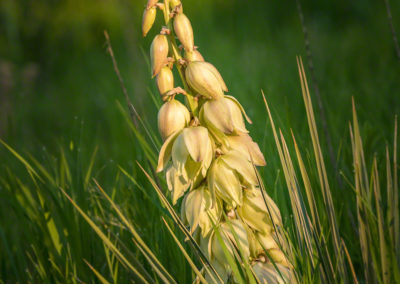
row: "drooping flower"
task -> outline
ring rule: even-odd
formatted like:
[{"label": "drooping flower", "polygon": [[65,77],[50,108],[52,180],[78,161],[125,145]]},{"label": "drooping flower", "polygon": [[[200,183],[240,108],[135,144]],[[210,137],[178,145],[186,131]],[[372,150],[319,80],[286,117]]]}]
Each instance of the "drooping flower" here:
[{"label": "drooping flower", "polygon": [[[251,189],[248,189],[244,191],[243,201],[241,206],[236,209],[240,217],[253,229],[257,231],[265,234],[269,234],[274,228],[274,224],[279,227],[281,224],[281,217],[278,209],[276,205],[272,199],[266,194],[264,194],[264,198],[259,188],[255,188]],[[267,209],[266,203],[269,207]]]},{"label": "drooping flower", "polygon": [[208,185],[214,200],[216,195],[232,207],[241,206],[243,201],[243,187],[250,188],[256,186],[258,183],[257,178],[252,165],[242,153],[232,150],[214,160],[207,176]]},{"label": "drooping flower", "polygon": [[205,177],[213,157],[213,147],[207,129],[201,126],[185,127],[181,132],[177,132],[171,135],[164,143],[160,151],[157,169],[157,172],[162,171],[166,166],[169,160],[172,160],[172,165],[167,175],[167,179],[172,188],[176,183],[179,187],[179,189],[174,195],[178,198],[190,187],[192,188],[198,185],[201,180]]},{"label": "drooping flower", "polygon": [[[248,261],[250,255],[249,244],[247,236],[247,232],[244,224],[238,219],[235,219],[222,223],[218,230],[218,233],[214,232],[209,241],[209,247],[208,247],[210,258],[211,260],[215,260],[229,272],[232,271],[221,243],[221,239],[228,251],[228,252],[233,258],[240,259],[241,253],[244,261]],[[220,238],[216,235],[219,234]]]},{"label": "drooping flower", "polygon": [[247,134],[248,130],[246,129],[243,117],[243,115],[250,124],[252,122],[245,113],[243,108],[238,101],[234,98],[230,96],[226,96],[219,99],[214,100],[210,100],[204,103],[200,111],[200,119],[210,130],[215,138],[222,144],[226,143],[226,135],[240,135]]},{"label": "drooping flower", "polygon": [[240,134],[242,135],[227,136],[226,138],[230,149],[236,150],[240,152],[247,157],[248,160],[253,162],[255,166],[265,166],[266,164],[264,157],[257,143],[254,142],[251,137],[247,134]]},{"label": "drooping flower", "polygon": [[221,217],[222,211],[222,205],[218,202],[216,206],[212,207],[212,202],[211,195],[208,189],[204,186],[200,186],[200,187],[189,192],[185,197],[182,204],[182,214],[183,220],[186,220],[190,227],[193,233],[196,229],[196,228],[200,227],[202,237],[205,238],[210,232],[214,225],[214,224],[218,224]]}]

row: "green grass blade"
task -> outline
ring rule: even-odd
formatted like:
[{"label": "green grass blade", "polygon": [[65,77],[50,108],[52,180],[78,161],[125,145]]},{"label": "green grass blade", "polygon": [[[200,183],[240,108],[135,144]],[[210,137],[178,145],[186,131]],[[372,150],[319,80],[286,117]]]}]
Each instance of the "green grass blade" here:
[{"label": "green grass blade", "polygon": [[133,236],[136,242],[149,259],[152,259],[151,264],[154,264],[153,267],[159,276],[163,279],[168,283],[175,283],[174,279],[168,272],[153,253],[149,247],[148,247],[140,236],[134,228],[131,222],[128,221],[117,205],[113,201],[105,192],[95,179],[94,181],[97,187],[105,198],[106,198],[122,221],[127,227]]},{"label": "green grass blade", "polygon": [[191,267],[201,282],[206,284],[206,281],[203,276],[194,263],[182,245],[179,241],[170,227],[164,218],[163,216],[162,219],[169,232],[173,238],[175,242],[188,262]]},{"label": "green grass blade", "polygon": [[109,281],[108,281],[93,267],[88,261],[84,259],[84,261],[93,272],[96,276],[99,281],[103,284],[110,284]]},{"label": "green grass blade", "polygon": [[111,249],[116,256],[120,259],[122,263],[128,267],[143,283],[151,283],[147,281],[146,277],[141,274],[125,257],[111,241],[102,231],[90,218],[75,202],[61,187],[60,189],[65,196],[71,203],[80,214],[92,228],[101,239],[104,243],[106,245]]}]

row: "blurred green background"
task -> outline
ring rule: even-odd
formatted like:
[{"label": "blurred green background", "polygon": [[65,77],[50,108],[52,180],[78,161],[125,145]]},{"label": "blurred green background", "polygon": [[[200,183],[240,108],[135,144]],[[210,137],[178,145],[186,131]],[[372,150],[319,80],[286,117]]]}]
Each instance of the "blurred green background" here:
[{"label": "blurred green background", "polygon": [[[157,34],[162,19],[159,14],[155,26],[144,40],[141,36],[141,18],[145,1],[111,0],[0,0],[0,138],[21,153],[32,156],[42,162],[54,158],[61,149],[69,149],[76,163],[87,165],[94,150],[98,149],[94,171],[101,185],[114,185],[119,164],[135,172],[135,160],[144,161],[144,155],[126,120],[126,104],[105,45],[103,30],[108,31],[120,69],[130,97],[143,120],[156,133],[157,106],[161,104],[148,64],[148,52],[152,38]],[[196,44],[205,58],[219,69],[230,90],[230,94],[238,98],[254,121],[249,129],[265,154],[268,166],[261,171],[268,187],[273,188],[279,164],[270,128],[266,126],[267,118],[260,91],[264,90],[278,124],[287,136],[292,128],[300,144],[306,146],[310,143],[295,57],[300,54],[308,67],[302,28],[295,1],[184,0],[184,10],[192,22]],[[392,141],[394,115],[400,111],[400,62],[396,56],[384,0],[344,1],[320,1],[305,0],[301,2],[308,31],[316,78],[327,116],[328,129],[331,135],[336,158],[342,171],[351,176],[352,169],[344,164],[351,159],[348,123],[351,118],[351,97],[355,99],[364,138],[366,152],[382,151],[386,141]],[[11,231],[6,239],[19,234],[18,228],[10,229],[18,216],[11,213],[14,207],[4,199],[0,201],[2,227]],[[0,147],[0,176],[5,177],[8,170],[18,171],[17,161],[4,147]],[[400,32],[400,1],[391,1],[394,28]],[[273,197],[282,207],[285,203],[276,190]],[[309,75],[311,93],[315,94]],[[3,270],[9,266],[0,263]],[[155,94],[155,104],[151,94]]]},{"label": "blurred green background", "polygon": [[[105,50],[103,30],[108,30],[120,68],[131,98],[140,114],[154,127],[157,110],[149,96],[149,92],[156,92],[155,83],[151,80],[146,58],[152,38],[158,31],[155,27],[145,40],[141,36],[140,30],[143,1],[101,0],[27,1],[3,0],[0,4],[0,19],[1,137],[17,148],[35,150],[42,147],[52,148],[64,141],[69,141],[76,128],[83,128],[83,139],[100,142],[103,156],[115,159],[135,159],[133,151],[115,102],[119,100],[123,103],[123,97],[109,57]],[[205,58],[219,68],[233,95],[238,97],[255,121],[253,132],[259,138],[264,132],[265,109],[261,104],[260,88],[264,90],[274,109],[285,125],[305,131],[304,116],[295,56],[305,56],[303,35],[295,1],[258,1],[186,0],[185,11],[192,20],[196,42]],[[355,98],[362,119],[375,129],[374,137],[382,135],[387,129],[399,109],[400,94],[399,63],[396,57],[383,1],[302,1],[303,10],[315,66],[315,72],[336,146],[347,133],[347,122],[350,118],[351,96]],[[391,1],[394,26],[400,28],[400,2]]]}]

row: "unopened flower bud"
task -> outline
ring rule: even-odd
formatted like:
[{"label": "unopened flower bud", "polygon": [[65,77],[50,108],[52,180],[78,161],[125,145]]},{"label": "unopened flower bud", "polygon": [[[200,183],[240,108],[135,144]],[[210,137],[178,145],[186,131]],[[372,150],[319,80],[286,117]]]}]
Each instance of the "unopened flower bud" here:
[{"label": "unopened flower bud", "polygon": [[199,61],[204,62],[204,59],[200,52],[198,50],[194,50],[189,52],[187,51],[185,51],[185,53],[184,58],[188,61]]},{"label": "unopened flower bud", "polygon": [[210,63],[206,62],[205,61],[205,66],[206,64],[208,68],[214,75],[218,80],[222,89],[224,92],[228,92],[228,89],[220,73],[216,68],[215,66]]},{"label": "unopened flower bud", "polygon": [[151,59],[152,73],[153,77],[159,73],[162,67],[166,64],[167,60],[169,46],[168,48],[168,41],[166,35],[159,34],[154,38],[152,44],[151,43],[150,55]]},{"label": "unopened flower bud", "polygon": [[146,9],[149,9],[155,6],[158,2],[158,0],[148,0],[146,7]]},{"label": "unopened flower bud", "polygon": [[156,13],[157,13],[156,7],[152,7],[148,9],[145,9],[144,11],[142,21],[142,33],[143,37],[145,37],[153,25],[156,17]]},{"label": "unopened flower bud", "polygon": [[226,154],[219,156],[212,164],[207,176],[208,186],[212,194],[214,201],[216,195],[223,199],[227,204],[233,208],[238,205],[241,206],[243,201],[243,191],[242,186],[247,187],[252,187],[257,185],[258,181],[251,163],[239,152],[235,151],[231,151]]},{"label": "unopened flower bud", "polygon": [[181,4],[181,1],[179,0],[170,0],[170,3],[169,1],[170,6],[172,9]]},{"label": "unopened flower bud", "polygon": [[194,43],[193,32],[191,24],[188,18],[182,13],[178,14],[174,17],[174,30],[179,40],[182,44],[185,50],[188,51],[193,51],[194,47]]},{"label": "unopened flower bud", "polygon": [[239,215],[243,220],[247,224],[252,228],[257,231],[266,234],[270,234],[274,227],[275,226],[281,226],[281,217],[278,209],[274,201],[265,193],[263,198],[261,191],[257,188],[246,190],[244,195],[243,200],[242,206],[238,207],[237,211]]},{"label": "unopened flower bud", "polygon": [[182,205],[184,208],[182,209],[183,219],[187,221],[191,229],[191,233],[195,231],[198,226],[201,230],[201,234],[203,238],[207,236],[213,227],[213,224],[217,224],[222,214],[220,202],[216,206],[212,207],[212,202],[211,195],[209,191],[206,187],[202,186],[192,191],[186,195]]},{"label": "unopened flower bud", "polygon": [[266,164],[264,157],[257,143],[254,142],[251,137],[247,134],[243,134],[239,135],[233,136],[228,136],[227,139],[230,148],[238,151],[245,155],[248,159],[248,160],[253,162],[256,166],[265,166]]},{"label": "unopened flower bud", "polygon": [[190,120],[190,114],[188,110],[182,103],[174,99],[170,101],[163,104],[158,113],[158,125],[159,131],[163,140],[165,140],[172,134],[183,129],[183,128],[187,126]]},{"label": "unopened flower bud", "polygon": [[173,89],[174,87],[174,78],[172,70],[167,66],[163,66],[165,67],[162,67],[156,78],[156,82],[160,95],[163,96],[169,91]]},{"label": "unopened flower bud", "polygon": [[189,62],[186,68],[185,72],[185,76],[188,83],[191,88],[198,93],[203,96],[209,99],[215,99],[222,98],[224,93],[223,90],[224,86],[221,83],[219,79],[215,74],[209,63],[198,61],[193,62]]}]

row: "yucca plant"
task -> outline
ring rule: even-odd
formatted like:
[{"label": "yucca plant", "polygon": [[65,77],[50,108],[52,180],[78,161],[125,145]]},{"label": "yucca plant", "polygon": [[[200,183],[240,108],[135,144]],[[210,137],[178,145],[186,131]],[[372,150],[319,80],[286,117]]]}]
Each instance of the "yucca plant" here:
[{"label": "yucca plant", "polygon": [[[152,74],[156,79],[159,92],[165,102],[158,113],[158,122],[159,130],[164,142],[159,155],[157,173],[166,170],[166,179],[174,204],[182,197],[182,218],[199,244],[211,265],[216,270],[217,276],[205,272],[205,280],[209,282],[217,277],[224,282],[244,280],[250,282],[260,281],[291,282],[291,266],[283,250],[286,246],[279,235],[282,222],[279,210],[274,202],[262,188],[255,166],[265,166],[265,161],[257,143],[252,140],[245,125],[244,118],[251,123],[242,106],[233,96],[226,95],[228,88],[218,70],[210,63],[206,62],[194,44],[193,30],[180,1],[165,1],[161,4],[151,0],[147,4],[143,17],[143,35],[147,34],[154,21],[157,8],[162,11],[166,25],[152,42],[150,51]],[[175,66],[178,71],[183,87],[176,87],[172,70]],[[233,264],[245,268],[245,275],[240,274]],[[186,106],[176,99],[177,95],[184,95]],[[176,37],[182,45],[180,49],[177,44]],[[185,53],[182,57],[181,50]]]},{"label": "yucca plant", "polygon": [[[3,141],[2,145],[26,168],[27,177],[15,175],[8,164],[0,181],[0,197],[10,205],[0,209],[2,220],[9,218],[8,208],[12,208],[23,232],[13,239],[14,234],[0,226],[0,268],[6,282],[75,283],[92,281],[94,274],[100,283],[136,282],[141,283],[187,283],[192,281],[204,283],[236,282],[241,283],[400,283],[400,238],[397,148],[397,118],[392,146],[387,146],[384,160],[365,152],[355,106],[353,101],[353,120],[350,124],[351,174],[343,170],[344,190],[339,193],[332,181],[334,175],[325,164],[324,146],[320,141],[310,93],[302,61],[299,57],[297,62],[312,148],[299,145],[293,130],[289,140],[285,135],[291,131],[277,127],[263,92],[263,96],[269,120],[268,129],[275,142],[280,165],[268,171],[283,171],[283,179],[277,178],[275,183],[282,185],[280,195],[289,201],[284,217],[267,192],[255,166],[265,166],[264,156],[247,131],[244,119],[248,119],[241,105],[234,97],[226,95],[228,89],[218,70],[203,58],[194,43],[192,28],[179,0],[148,1],[143,16],[143,35],[148,34],[157,15],[162,15],[166,25],[154,39],[151,49],[152,73],[164,104],[159,109],[158,126],[163,144],[158,154],[158,138],[138,114],[127,96],[129,109],[134,118],[131,122],[122,106],[118,104],[144,155],[131,172],[119,164],[117,174],[107,173],[108,183],[101,186],[95,178],[105,175],[103,170],[94,171],[98,150],[88,151],[90,157],[84,166],[72,157],[80,157],[76,146],[72,141],[54,157],[49,155],[47,165],[28,154],[25,158]],[[107,48],[112,57],[115,70],[123,82],[106,32]],[[153,221],[155,229],[148,231]],[[351,224],[351,230],[343,229]]]}]

